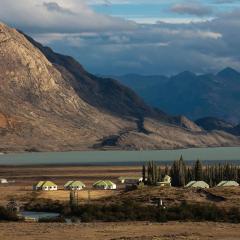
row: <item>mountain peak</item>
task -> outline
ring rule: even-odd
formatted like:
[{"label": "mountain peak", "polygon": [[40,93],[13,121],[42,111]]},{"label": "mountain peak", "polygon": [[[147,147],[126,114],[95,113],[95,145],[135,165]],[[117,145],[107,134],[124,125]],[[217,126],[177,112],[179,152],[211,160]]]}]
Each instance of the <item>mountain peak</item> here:
[{"label": "mountain peak", "polygon": [[190,71],[184,71],[180,73],[175,76],[175,77],[180,78],[187,78],[192,77],[190,78],[195,77],[196,77],[196,74]]},{"label": "mountain peak", "polygon": [[230,67],[228,67],[224,69],[217,74],[217,76],[223,78],[227,78],[240,77],[240,73],[234,69]]}]

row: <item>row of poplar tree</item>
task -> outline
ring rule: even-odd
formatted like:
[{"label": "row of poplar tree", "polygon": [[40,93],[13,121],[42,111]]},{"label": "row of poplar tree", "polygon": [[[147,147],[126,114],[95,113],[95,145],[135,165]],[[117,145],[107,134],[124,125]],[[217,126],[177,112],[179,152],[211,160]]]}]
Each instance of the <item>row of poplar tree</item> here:
[{"label": "row of poplar tree", "polygon": [[170,168],[167,164],[165,167],[159,166],[153,161],[148,162],[147,165],[143,165],[142,170],[142,176],[145,180],[145,184],[152,185],[156,185],[158,181],[162,181],[165,175],[169,175],[172,180],[172,186],[180,187],[184,186],[189,182],[194,180],[197,181],[204,181],[208,183],[211,187],[215,186],[220,182],[224,180],[229,180],[240,182],[240,166],[235,164],[223,163],[207,165],[203,166],[202,161],[198,160],[192,165],[187,166],[183,159],[182,155],[179,160],[174,161]]}]

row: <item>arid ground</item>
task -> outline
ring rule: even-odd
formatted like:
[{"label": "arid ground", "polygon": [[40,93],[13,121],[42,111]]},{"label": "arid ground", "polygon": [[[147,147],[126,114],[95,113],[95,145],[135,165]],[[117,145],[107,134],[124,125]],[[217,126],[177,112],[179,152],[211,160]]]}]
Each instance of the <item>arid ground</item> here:
[{"label": "arid ground", "polygon": [[0,232],[1,240],[37,240],[41,239],[58,240],[74,240],[78,239],[85,240],[182,240],[180,239],[189,240],[210,240],[214,239],[221,240],[240,240],[240,230],[239,225],[218,223],[179,223],[173,222],[161,224],[141,222],[134,222],[128,223],[100,223],[78,224],[71,224],[71,225],[55,223],[0,223]]}]

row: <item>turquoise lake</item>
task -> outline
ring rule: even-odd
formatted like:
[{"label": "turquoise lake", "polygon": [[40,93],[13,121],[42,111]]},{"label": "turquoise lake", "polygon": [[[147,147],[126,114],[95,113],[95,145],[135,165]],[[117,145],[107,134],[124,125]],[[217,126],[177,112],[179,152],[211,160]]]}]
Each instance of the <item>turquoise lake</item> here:
[{"label": "turquoise lake", "polygon": [[124,165],[139,164],[150,160],[159,161],[172,161],[178,159],[182,154],[185,161],[186,160],[195,160],[197,159],[211,161],[235,161],[240,160],[240,147],[221,147],[219,148],[196,148],[190,149],[170,150],[148,151],[110,151],[68,152],[35,153],[28,153],[8,154],[0,155],[0,165],[18,165],[59,164],[88,164],[113,165],[117,165],[126,164]]}]

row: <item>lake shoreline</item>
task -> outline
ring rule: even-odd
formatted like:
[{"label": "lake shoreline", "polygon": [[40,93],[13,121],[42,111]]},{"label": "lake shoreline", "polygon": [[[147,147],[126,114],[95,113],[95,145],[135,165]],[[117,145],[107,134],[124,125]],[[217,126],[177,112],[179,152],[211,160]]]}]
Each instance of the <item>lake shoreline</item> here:
[{"label": "lake shoreline", "polygon": [[10,151],[0,152],[0,155],[19,154],[26,154],[45,153],[77,153],[75,152],[79,153],[98,152],[110,152],[114,153],[119,152],[137,152],[156,151],[178,151],[183,150],[202,149],[211,149],[230,148],[240,148],[240,145],[232,146],[221,146],[215,145],[217,146],[213,146],[193,147],[191,146],[183,148],[173,148],[153,149],[139,149],[141,150],[129,149],[126,150],[122,149],[95,149],[95,148],[83,150],[79,150],[59,151],[40,151],[42,150],[36,151]]}]

